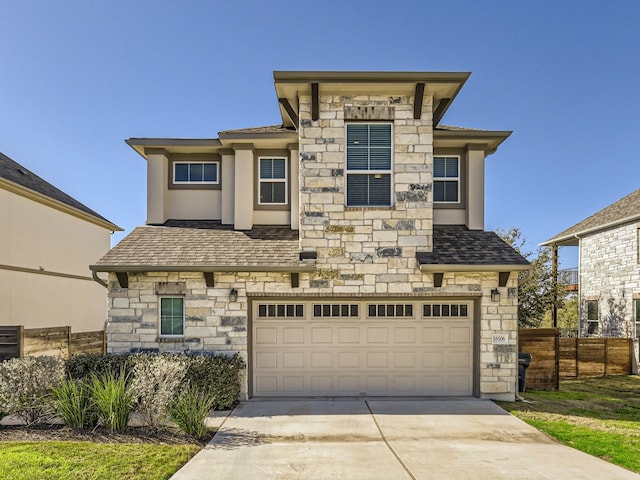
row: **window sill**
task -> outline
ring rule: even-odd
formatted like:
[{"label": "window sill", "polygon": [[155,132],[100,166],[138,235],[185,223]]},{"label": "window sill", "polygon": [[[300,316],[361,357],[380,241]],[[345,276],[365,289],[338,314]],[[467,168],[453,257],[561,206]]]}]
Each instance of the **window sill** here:
[{"label": "window sill", "polygon": [[186,337],[184,336],[158,336],[157,338],[157,342],[160,343],[182,343],[186,341]]},{"label": "window sill", "polygon": [[345,210],[356,211],[378,210],[395,210],[395,206],[345,206]]}]

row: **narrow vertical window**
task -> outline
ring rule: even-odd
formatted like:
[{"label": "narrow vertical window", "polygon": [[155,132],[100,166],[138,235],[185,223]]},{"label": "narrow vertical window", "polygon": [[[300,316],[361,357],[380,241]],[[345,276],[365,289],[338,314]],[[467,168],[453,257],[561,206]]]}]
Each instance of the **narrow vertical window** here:
[{"label": "narrow vertical window", "polygon": [[391,174],[392,168],[392,128],[390,123],[348,123],[346,127],[346,206],[392,206]]},{"label": "narrow vertical window", "polygon": [[434,194],[434,202],[449,203],[458,203],[460,198],[460,172],[459,157],[447,157],[439,156],[434,158],[433,176]]},{"label": "narrow vertical window", "polygon": [[633,303],[634,303],[634,312],[635,334],[637,338],[640,338],[640,299],[635,299]]},{"label": "narrow vertical window", "polygon": [[160,336],[184,336],[184,298],[180,297],[162,297],[160,300]]},{"label": "narrow vertical window", "polygon": [[591,335],[592,334],[598,334],[599,315],[598,300],[590,300],[586,302],[587,318],[587,333]]},{"label": "narrow vertical window", "polygon": [[287,203],[287,163],[285,158],[259,158],[259,204],[283,205]]}]

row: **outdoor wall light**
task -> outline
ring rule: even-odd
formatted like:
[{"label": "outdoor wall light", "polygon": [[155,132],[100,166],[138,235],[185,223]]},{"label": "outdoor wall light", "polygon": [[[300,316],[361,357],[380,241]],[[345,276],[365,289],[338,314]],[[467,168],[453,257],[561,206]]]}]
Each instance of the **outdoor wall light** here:
[{"label": "outdoor wall light", "polygon": [[498,289],[496,288],[492,290],[491,291],[491,300],[494,302],[499,302],[500,300],[500,293]]},{"label": "outdoor wall light", "polygon": [[229,301],[232,302],[236,302],[238,294],[237,289],[233,288],[230,290],[229,297]]}]

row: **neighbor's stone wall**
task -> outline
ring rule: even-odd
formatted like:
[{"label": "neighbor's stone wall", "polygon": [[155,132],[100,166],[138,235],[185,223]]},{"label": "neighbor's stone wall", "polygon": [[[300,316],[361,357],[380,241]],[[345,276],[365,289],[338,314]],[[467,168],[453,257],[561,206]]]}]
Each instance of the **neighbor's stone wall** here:
[{"label": "neighbor's stone wall", "polygon": [[580,239],[580,327],[582,335],[587,336],[587,321],[586,300],[598,300],[599,312],[599,321],[598,336],[613,337],[633,337],[635,327],[633,317],[633,299],[640,298],[640,271],[638,237],[639,224],[629,224],[593,234]]}]

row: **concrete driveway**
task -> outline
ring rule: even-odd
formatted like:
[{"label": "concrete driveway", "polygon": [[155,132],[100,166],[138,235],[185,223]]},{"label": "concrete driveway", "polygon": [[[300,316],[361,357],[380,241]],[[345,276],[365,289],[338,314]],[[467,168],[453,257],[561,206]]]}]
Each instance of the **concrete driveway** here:
[{"label": "concrete driveway", "polygon": [[604,479],[608,480],[639,479],[638,475],[557,443],[501,409],[491,402],[472,399],[450,400],[398,400],[329,399],[325,400],[254,400],[240,404],[223,423],[212,442],[173,476],[171,480],[290,479],[364,480],[469,479]]}]

